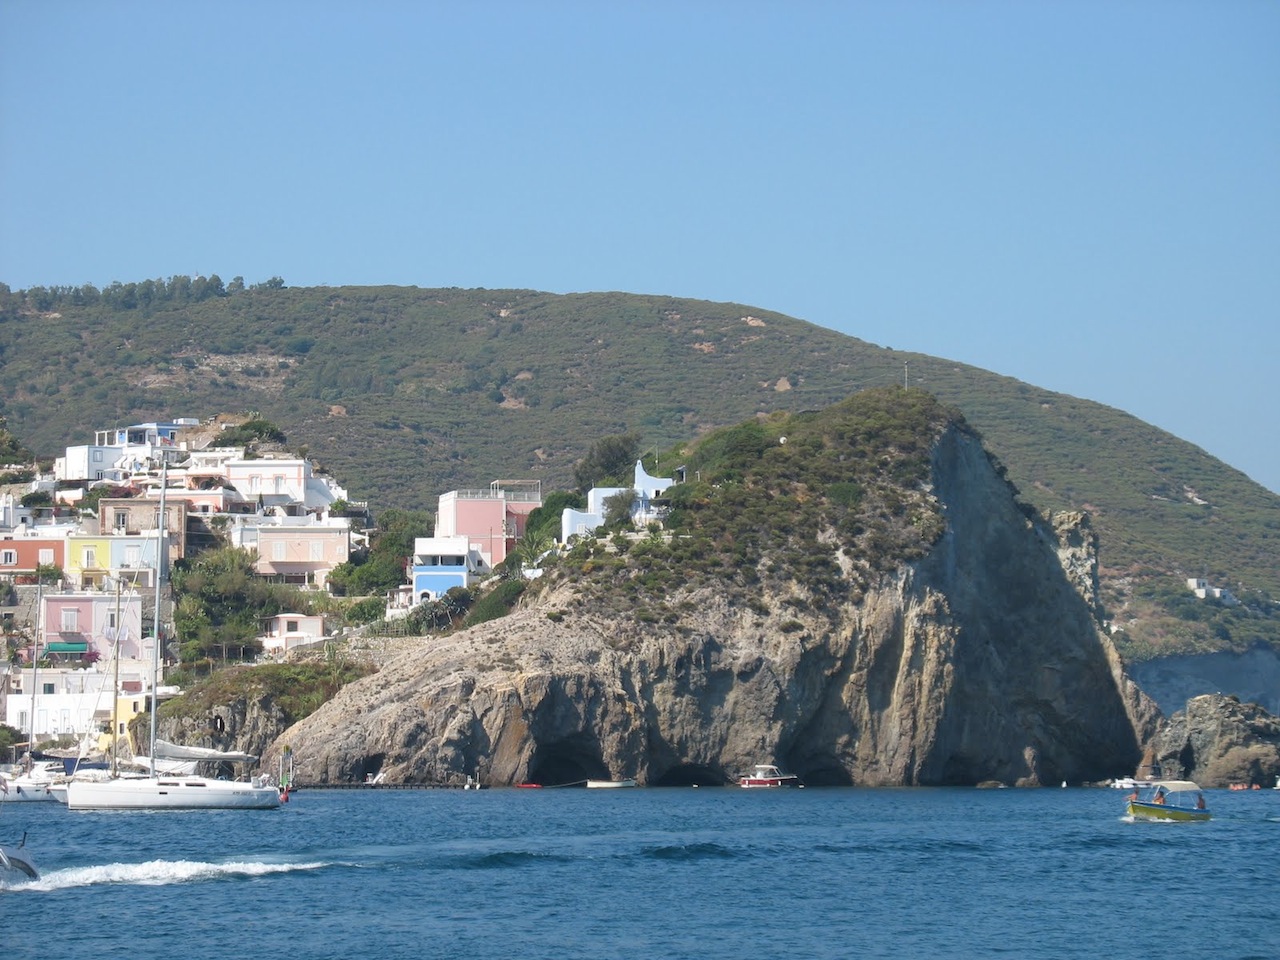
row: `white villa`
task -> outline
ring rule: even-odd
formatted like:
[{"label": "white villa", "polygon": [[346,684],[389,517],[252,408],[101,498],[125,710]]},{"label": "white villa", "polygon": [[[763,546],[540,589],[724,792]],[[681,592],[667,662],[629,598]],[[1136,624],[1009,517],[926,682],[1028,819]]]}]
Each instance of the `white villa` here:
[{"label": "white villa", "polygon": [[1226,589],[1211,586],[1207,580],[1199,578],[1189,578],[1186,582],[1187,587],[1200,599],[1216,599],[1229,606],[1235,606],[1239,601]]},{"label": "white villa", "polygon": [[583,511],[566,508],[562,514],[561,543],[567,543],[571,537],[589,534],[604,522],[605,501],[621,493],[632,492],[634,496],[631,508],[631,518],[636,527],[643,527],[652,522],[660,522],[665,515],[665,509],[656,502],[660,494],[679,481],[675,478],[657,478],[647,474],[641,461],[637,460],[634,470],[634,483],[632,487],[614,487],[592,488],[587,495],[587,509]]}]

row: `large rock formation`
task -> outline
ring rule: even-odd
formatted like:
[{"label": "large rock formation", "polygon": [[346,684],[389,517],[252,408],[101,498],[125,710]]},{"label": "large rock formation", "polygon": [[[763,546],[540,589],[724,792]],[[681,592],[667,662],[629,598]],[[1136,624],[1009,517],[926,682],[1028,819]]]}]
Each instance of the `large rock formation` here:
[{"label": "large rock formation", "polygon": [[1232,695],[1208,694],[1189,699],[1184,710],[1175,712],[1152,743],[1154,757],[1166,777],[1191,779],[1206,787],[1221,787],[1237,783],[1271,787],[1280,773],[1280,721],[1256,704],[1242,702]]},{"label": "large rock formation", "polygon": [[[572,583],[560,583],[508,617],[442,639],[428,638],[372,676],[355,683],[276,741],[293,748],[303,782],[350,781],[380,771],[391,781],[456,782],[470,774],[495,785],[531,780],[548,784],[631,775],[648,784],[720,783],[757,762],[777,761],[813,784],[970,784],[991,780],[1028,785],[1099,780],[1135,768],[1159,718],[1155,707],[1125,676],[1096,612],[1096,545],[1083,515],[1046,524],[1028,516],[969,430],[943,430],[932,451],[932,491],[947,526],[926,555],[833,600],[815,600],[797,582],[764,578],[748,604],[704,583],[675,593],[668,607],[680,615],[643,621],[626,608],[606,613],[576,600]],[[834,562],[848,562],[834,542]]]}]

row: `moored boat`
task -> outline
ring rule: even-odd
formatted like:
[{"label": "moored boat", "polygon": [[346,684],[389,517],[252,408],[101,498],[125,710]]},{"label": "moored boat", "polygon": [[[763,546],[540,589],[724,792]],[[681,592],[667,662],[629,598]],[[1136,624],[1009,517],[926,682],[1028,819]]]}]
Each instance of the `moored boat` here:
[{"label": "moored boat", "polygon": [[796,775],[782,773],[777,766],[768,764],[756,764],[751,774],[745,775],[739,778],[739,786],[746,788],[758,788],[791,787],[802,786],[799,779]]},{"label": "moored boat", "polygon": [[[150,775],[139,777],[120,777],[104,780],[72,780],[66,787],[67,806],[73,810],[116,809],[274,809],[281,805],[281,791],[265,776],[257,776],[244,780],[222,780],[186,773],[164,773],[154,768]],[[258,758],[249,754],[173,744],[157,739],[151,764],[164,760],[192,763],[251,763]]]},{"label": "moored boat", "polygon": [[22,770],[16,773],[8,773],[0,772],[0,802],[18,802],[51,801],[55,799],[51,791],[62,775],[62,764],[53,762],[31,762],[28,758]]},{"label": "moored boat", "polygon": [[[161,677],[159,628],[164,567],[166,523],[158,523],[157,530],[156,616],[151,677],[150,733],[151,754],[148,775],[140,777],[114,777],[104,781],[73,779],[66,786],[66,803],[70,810],[107,810],[130,809],[167,810],[200,809],[275,809],[281,805],[281,791],[265,776],[256,776],[246,781],[214,779],[192,773],[164,772],[160,761],[215,764],[249,763],[258,760],[255,756],[206,748],[176,745],[159,740],[157,735],[158,695]],[[162,460],[158,517],[166,517],[167,461]]]},{"label": "moored boat", "polygon": [[1195,782],[1183,780],[1157,780],[1149,787],[1135,789],[1126,800],[1126,814],[1134,820],[1182,822],[1187,821],[1207,821],[1212,818],[1201,789]]},{"label": "moored boat", "polygon": [[637,786],[636,782],[632,777],[618,780],[588,779],[584,785],[589,789],[631,788]]}]

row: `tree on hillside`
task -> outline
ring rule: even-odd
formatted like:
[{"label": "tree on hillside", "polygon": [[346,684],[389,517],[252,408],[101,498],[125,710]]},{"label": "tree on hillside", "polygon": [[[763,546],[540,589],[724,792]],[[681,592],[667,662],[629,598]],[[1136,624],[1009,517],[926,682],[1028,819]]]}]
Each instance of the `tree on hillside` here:
[{"label": "tree on hillside", "polygon": [[254,554],[235,547],[224,547],[207,551],[194,560],[184,560],[175,564],[171,580],[175,605],[174,624],[178,637],[181,660],[185,663],[202,660],[251,659],[261,651],[259,637],[264,620],[283,612],[309,613],[310,602],[303,593],[295,588],[264,581],[254,573]]},{"label": "tree on hillside", "polygon": [[574,470],[574,480],[578,490],[584,492],[604,482],[612,481],[617,485],[621,485],[631,479],[631,471],[640,454],[641,440],[640,434],[632,433],[602,437],[593,443],[585,457],[576,464]]},{"label": "tree on hillside", "polygon": [[524,538],[547,537],[554,541],[559,539],[563,512],[566,508],[580,510],[585,507],[585,497],[578,492],[566,491],[555,491],[547,496],[540,507],[531,512],[526,522]]},{"label": "tree on hillside", "polygon": [[634,490],[629,488],[606,498],[603,502],[603,526],[607,529],[620,529],[631,526],[631,511],[636,495]]},{"label": "tree on hillside", "polygon": [[404,583],[406,563],[412,555],[415,538],[431,536],[432,526],[430,515],[422,511],[389,509],[379,517],[370,548],[334,569],[329,576],[330,590],[337,595],[354,596],[381,595]]},{"label": "tree on hillside", "polygon": [[255,416],[238,425],[225,430],[217,437],[217,443],[222,446],[253,446],[263,442],[281,444],[286,441],[286,435],[276,425],[260,417]]},{"label": "tree on hillside", "polygon": [[4,417],[0,417],[0,464],[26,464],[32,462],[35,458],[33,453],[22,445],[14,435],[8,430],[7,421]]}]

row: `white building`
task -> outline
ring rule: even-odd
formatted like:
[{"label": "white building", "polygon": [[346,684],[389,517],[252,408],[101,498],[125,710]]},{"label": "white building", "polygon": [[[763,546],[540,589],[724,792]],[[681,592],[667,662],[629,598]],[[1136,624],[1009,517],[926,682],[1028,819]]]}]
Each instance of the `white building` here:
[{"label": "white building", "polygon": [[[92,668],[9,668],[3,679],[3,722],[21,732],[24,740],[32,731],[32,718],[34,709],[34,737],[37,744],[61,737],[81,738],[97,731],[111,716],[114,684],[116,673],[114,665],[97,664]],[[125,660],[120,663],[119,675],[121,690],[149,688],[150,664],[135,660]],[[122,717],[123,723],[132,717]]]},{"label": "white building", "polygon": [[267,632],[260,638],[265,654],[278,657],[285,655],[292,649],[300,645],[318,642],[326,638],[324,616],[283,613],[267,621]]},{"label": "white building", "polygon": [[636,527],[641,528],[652,522],[660,522],[665,515],[665,510],[656,502],[659,495],[679,480],[672,478],[658,478],[648,475],[639,459],[634,468],[634,483],[631,488],[619,487],[592,488],[587,495],[587,509],[583,511],[566,508],[562,513],[561,543],[567,543],[572,536],[591,533],[604,522],[605,501],[621,493],[634,492],[630,513],[632,522]]},{"label": "white building", "polygon": [[309,461],[298,459],[257,458],[228,461],[224,464],[226,480],[247,500],[261,499],[265,506],[285,502],[298,502],[308,510],[324,510],[337,500],[347,500],[347,491],[327,477],[315,475]]},{"label": "white building", "polygon": [[1235,606],[1238,602],[1228,589],[1211,586],[1207,580],[1199,578],[1189,578],[1186,582],[1188,587],[1199,599],[1216,599],[1229,606]]},{"label": "white building", "polygon": [[96,431],[94,444],[67,447],[63,456],[55,460],[54,475],[57,480],[78,481],[119,480],[144,467],[147,461],[161,455],[172,461],[179,451],[177,437],[182,430],[198,425],[199,421],[191,418],[181,418],[170,422],[155,422]]}]

